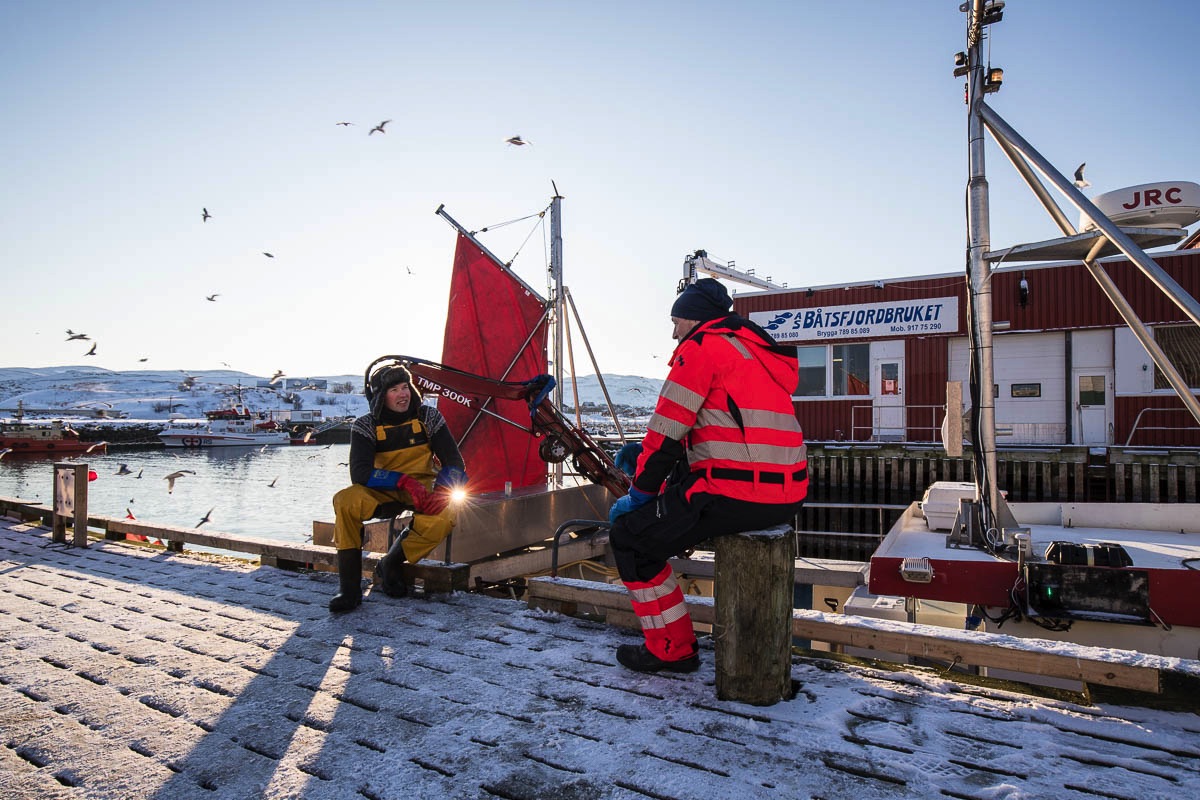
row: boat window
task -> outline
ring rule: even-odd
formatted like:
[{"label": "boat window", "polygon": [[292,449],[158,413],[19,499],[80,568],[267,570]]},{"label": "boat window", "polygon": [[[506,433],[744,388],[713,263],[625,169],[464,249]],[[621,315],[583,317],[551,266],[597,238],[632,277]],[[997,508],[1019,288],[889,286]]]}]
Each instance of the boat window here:
[{"label": "boat window", "polygon": [[[1158,327],[1153,330],[1155,340],[1190,388],[1200,388],[1200,329],[1190,325]],[[1171,385],[1161,371],[1156,366],[1154,389],[1172,389]]]}]

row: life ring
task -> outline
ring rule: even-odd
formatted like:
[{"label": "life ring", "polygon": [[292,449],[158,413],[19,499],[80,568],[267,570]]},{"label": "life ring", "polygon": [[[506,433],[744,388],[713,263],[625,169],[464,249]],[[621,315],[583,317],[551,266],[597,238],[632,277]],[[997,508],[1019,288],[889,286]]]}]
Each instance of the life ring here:
[{"label": "life ring", "polygon": [[194,437],[183,437],[181,440],[182,445],[186,447],[196,447],[201,445],[201,439]]}]

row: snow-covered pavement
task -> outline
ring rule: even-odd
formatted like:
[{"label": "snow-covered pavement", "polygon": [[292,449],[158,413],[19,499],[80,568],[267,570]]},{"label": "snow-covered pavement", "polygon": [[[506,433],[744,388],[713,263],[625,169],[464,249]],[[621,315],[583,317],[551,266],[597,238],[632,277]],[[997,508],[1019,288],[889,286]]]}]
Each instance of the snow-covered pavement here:
[{"label": "snow-covered pavement", "polygon": [[357,612],[333,618],[325,607],[336,579],[104,542],[80,551],[51,543],[48,530],[2,519],[0,533],[0,796],[40,798],[441,798],[878,798],[891,797],[1034,798],[1174,798],[1194,796],[1200,783],[1200,718],[1193,713],[1070,704],[959,684],[929,672],[891,672],[798,658],[792,668],[800,692],[793,701],[762,709],[715,700],[711,644],[704,644],[702,671],[692,676],[636,675],[614,664],[613,649],[637,638],[619,629],[528,609],[522,604],[475,595],[396,600],[373,594]]}]

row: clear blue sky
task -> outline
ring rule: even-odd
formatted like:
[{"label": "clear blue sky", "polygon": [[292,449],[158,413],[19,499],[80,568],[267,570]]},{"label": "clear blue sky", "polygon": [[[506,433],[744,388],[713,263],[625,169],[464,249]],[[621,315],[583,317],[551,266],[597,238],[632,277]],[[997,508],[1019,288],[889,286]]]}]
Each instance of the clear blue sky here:
[{"label": "clear blue sky", "polygon": [[[0,7],[0,246],[5,322],[0,367],[90,364],[117,370],[234,368],[260,375],[356,374],[378,354],[439,358],[455,232],[433,213],[439,203],[471,230],[535,213],[548,205],[554,180],[563,196],[565,275],[603,371],[661,377],[671,345],[668,315],[685,254],[698,248],[795,287],[960,270],[965,239],[963,203],[967,159],[962,80],[952,77],[952,54],[965,47],[965,17],[954,0],[912,2],[398,2],[1,2]],[[1064,173],[1086,160],[1093,193],[1155,180],[1196,180],[1195,19],[1187,3],[1011,0],[990,38],[992,64],[1005,68],[1005,85],[990,103]],[[1057,231],[989,139],[993,246],[1051,238]],[[521,251],[514,269],[544,293],[549,252],[539,228]],[[506,259],[535,228],[527,221],[480,237]],[[98,354],[84,358],[89,342],[64,342],[66,328],[90,334]],[[382,119],[391,119],[384,136],[367,134]],[[505,145],[517,133],[532,146]]]}]

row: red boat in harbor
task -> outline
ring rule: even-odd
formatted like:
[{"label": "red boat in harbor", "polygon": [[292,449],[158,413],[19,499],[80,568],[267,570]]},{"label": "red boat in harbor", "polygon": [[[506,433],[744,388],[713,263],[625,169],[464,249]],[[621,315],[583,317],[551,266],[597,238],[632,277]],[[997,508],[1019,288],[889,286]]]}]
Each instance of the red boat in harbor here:
[{"label": "red boat in harbor", "polygon": [[24,422],[24,412],[20,402],[15,412],[15,422],[0,422],[0,451],[10,452],[14,455],[55,455],[59,454],[70,455],[82,453],[106,453],[106,442],[87,442],[82,440],[79,433],[61,420],[54,420],[48,425],[37,425]]}]

